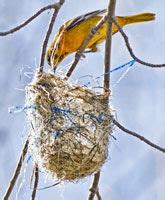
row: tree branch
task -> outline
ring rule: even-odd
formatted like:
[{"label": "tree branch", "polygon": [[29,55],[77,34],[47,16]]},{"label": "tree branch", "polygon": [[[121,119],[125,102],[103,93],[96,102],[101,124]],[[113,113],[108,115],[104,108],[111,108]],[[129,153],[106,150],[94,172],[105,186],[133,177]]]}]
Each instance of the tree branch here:
[{"label": "tree branch", "polygon": [[99,189],[97,189],[96,194],[98,200],[102,200],[101,196],[99,192]]},{"label": "tree branch", "polygon": [[43,42],[41,53],[40,63],[39,68],[39,73],[42,73],[43,72],[43,68],[45,59],[46,50],[49,38],[52,32],[53,26],[55,22],[57,15],[61,7],[65,1],[66,0],[59,0],[59,3],[55,4],[56,6],[54,7],[55,9],[52,16],[49,24],[48,29],[46,33],[45,38]]},{"label": "tree branch", "polygon": [[135,132],[131,131],[126,128],[113,118],[112,121],[117,127],[126,133],[137,138],[145,143],[150,146],[164,153],[165,153],[165,148],[163,148],[153,143],[149,140]]},{"label": "tree branch", "polygon": [[[107,94],[107,91],[108,93],[108,95],[106,95],[105,101],[105,105],[107,109],[108,108],[109,98],[110,80],[110,73],[109,75],[110,67],[111,56],[112,38],[112,22],[111,18],[114,16],[115,12],[116,0],[109,0],[109,2],[106,16],[99,22],[106,19],[106,35],[105,52],[105,59],[104,66],[105,64],[104,73],[104,94]],[[98,199],[99,200],[101,199],[101,197],[98,190],[98,186],[100,175],[100,171],[94,175],[94,177],[92,186],[90,189],[90,193],[88,199],[89,200],[93,200],[95,195],[95,193]]]},{"label": "tree branch", "polygon": [[56,9],[60,6],[59,5],[58,3],[53,3],[55,4],[51,4],[42,8],[38,11],[32,16],[23,22],[19,25],[9,30],[4,32],[0,32],[0,36],[5,36],[13,33],[19,30],[30,23],[30,22],[40,15],[40,14],[49,9],[53,9],[52,8]]},{"label": "tree branch", "polygon": [[31,198],[33,200],[35,200],[36,194],[37,189],[39,180],[39,170],[37,164],[35,164],[34,169],[34,184]]},{"label": "tree branch", "polygon": [[84,51],[86,47],[90,41],[99,30],[102,26],[106,20],[106,16],[102,17],[102,18],[95,27],[92,28],[90,34],[88,35],[79,49],[76,53],[75,56],[75,58],[71,66],[66,74],[65,80],[67,80],[71,75],[78,63],[83,54]]},{"label": "tree branch", "polygon": [[117,27],[119,31],[123,37],[124,38],[125,44],[132,58],[139,63],[146,66],[154,68],[158,68],[165,67],[165,64],[154,64],[143,61],[137,57],[134,53],[129,41],[129,38],[128,37],[120,26],[113,17],[111,18],[113,22]]},{"label": "tree branch", "polygon": [[19,160],[14,173],[12,178],[11,179],[5,194],[3,198],[3,200],[8,200],[9,197],[14,187],[16,182],[21,170],[23,162],[24,162],[25,156],[27,152],[28,148],[29,140],[27,139],[22,150]]},{"label": "tree branch", "polygon": [[88,200],[93,200],[95,195],[98,190],[98,185],[100,177],[100,171],[98,171],[98,172],[94,174],[94,177],[92,185],[90,189],[88,190],[90,191],[89,195]]},{"label": "tree branch", "polygon": [[[110,73],[109,73],[111,66],[110,67],[111,62],[111,58],[112,36],[112,22],[111,18],[114,17],[115,13],[116,0],[109,0],[109,3],[107,12],[106,29],[106,35],[105,50],[105,54],[104,67],[105,65],[104,72],[104,93],[109,93],[110,85]],[[109,100],[109,95],[107,98],[107,103]]]}]

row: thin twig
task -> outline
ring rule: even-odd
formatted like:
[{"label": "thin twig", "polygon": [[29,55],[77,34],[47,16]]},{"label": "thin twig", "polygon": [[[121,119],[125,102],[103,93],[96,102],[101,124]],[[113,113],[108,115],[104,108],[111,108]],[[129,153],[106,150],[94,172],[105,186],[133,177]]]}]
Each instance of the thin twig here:
[{"label": "thin twig", "polygon": [[154,68],[158,68],[165,67],[165,64],[154,64],[143,61],[137,57],[134,53],[129,41],[129,38],[128,37],[120,26],[112,16],[112,20],[113,22],[117,27],[119,31],[123,37],[125,42],[125,44],[132,58],[139,63],[146,66]]},{"label": "thin twig", "polygon": [[98,185],[100,177],[100,171],[98,171],[95,175],[94,173],[94,178],[91,188],[88,190],[90,191],[89,195],[88,200],[93,200],[95,195],[98,190]]},{"label": "thin twig", "polygon": [[147,144],[152,147],[164,153],[165,153],[165,148],[159,146],[153,143],[149,140],[135,132],[131,131],[126,128],[113,118],[112,121],[117,127],[126,133],[135,137]]},{"label": "thin twig", "polygon": [[75,56],[75,58],[71,66],[66,74],[65,80],[67,80],[71,75],[79,61],[82,56],[84,51],[86,47],[90,41],[99,30],[102,27],[106,20],[106,16],[102,17],[101,19],[96,26],[92,28],[90,34],[88,35],[79,49],[76,53]]},{"label": "thin twig", "polygon": [[59,182],[52,184],[52,185],[40,188],[36,189],[39,190],[43,190],[51,188],[60,184],[61,182],[60,180]]},{"label": "thin twig", "polygon": [[5,36],[13,33],[19,30],[27,25],[33,20],[37,17],[42,13],[47,10],[50,9],[54,8],[55,10],[58,6],[58,3],[53,3],[55,4],[51,4],[42,8],[38,11],[32,16],[23,22],[19,25],[7,31],[1,32],[0,31],[0,36]]},{"label": "thin twig", "polygon": [[39,68],[39,73],[42,73],[43,72],[43,68],[45,59],[46,50],[49,38],[51,34],[53,27],[54,24],[58,13],[61,7],[65,1],[66,0],[59,0],[59,1],[56,5],[55,9],[53,13],[49,24],[48,29],[46,33],[45,38],[43,42],[41,53],[40,63]]},{"label": "thin twig", "polygon": [[14,173],[13,176],[10,181],[9,185],[3,198],[1,199],[5,200],[9,200],[8,199],[14,187],[16,182],[21,170],[25,157],[26,154],[28,149],[29,140],[27,139],[23,147],[19,160]]},{"label": "thin twig", "polygon": [[35,164],[34,169],[34,184],[31,198],[33,200],[35,200],[37,188],[38,186],[39,176],[39,172],[37,164]]}]

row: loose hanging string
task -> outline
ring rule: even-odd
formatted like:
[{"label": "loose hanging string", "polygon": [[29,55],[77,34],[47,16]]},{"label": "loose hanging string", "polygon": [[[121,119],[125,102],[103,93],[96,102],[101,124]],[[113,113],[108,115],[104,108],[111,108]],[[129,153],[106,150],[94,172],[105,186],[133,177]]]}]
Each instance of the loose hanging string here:
[{"label": "loose hanging string", "polygon": [[[119,70],[123,68],[128,67],[128,69],[132,67],[135,63],[137,61],[134,60],[132,60],[128,62],[119,66],[118,66],[106,73],[102,74],[99,76],[93,79],[95,81],[96,81],[102,77],[106,74],[110,74]],[[91,81],[88,82],[88,83],[83,86],[87,86],[86,87],[91,84]]]}]

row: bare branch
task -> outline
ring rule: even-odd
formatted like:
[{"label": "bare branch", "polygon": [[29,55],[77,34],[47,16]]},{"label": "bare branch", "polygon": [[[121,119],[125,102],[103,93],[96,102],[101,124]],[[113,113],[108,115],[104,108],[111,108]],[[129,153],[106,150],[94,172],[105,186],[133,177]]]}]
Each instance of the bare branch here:
[{"label": "bare branch", "polygon": [[[106,20],[106,36],[105,53],[105,60],[104,79],[104,94],[107,94],[108,91],[108,95],[106,95],[105,102],[106,108],[108,108],[109,97],[110,79],[110,75],[109,73],[110,69],[111,51],[112,32],[112,23],[111,19],[115,12],[116,0],[109,0],[109,1],[108,7],[107,14],[100,22],[100,24],[104,20]],[[98,190],[98,186],[100,175],[100,171],[94,175],[94,177],[92,186],[90,189],[90,193],[88,199],[89,200],[93,200],[96,193],[98,200],[101,200],[101,197]]]},{"label": "bare branch", "polygon": [[57,9],[59,5],[58,3],[54,3],[56,4],[51,4],[42,8],[38,11],[32,16],[23,22],[19,25],[9,30],[4,32],[0,32],[0,36],[5,36],[13,33],[19,30],[30,23],[30,22],[40,15],[40,14],[49,9],[53,9],[51,8]]},{"label": "bare branch", "polygon": [[22,150],[19,160],[14,173],[13,176],[10,181],[9,185],[3,198],[3,200],[8,200],[9,197],[14,187],[16,182],[21,170],[25,157],[26,154],[28,149],[29,140],[27,139]]},{"label": "bare branch", "polygon": [[89,189],[90,193],[89,192],[88,200],[93,200],[95,195],[98,190],[98,185],[100,177],[100,171],[98,171],[95,175],[94,173],[94,177],[91,188]]},{"label": "bare branch", "polygon": [[154,68],[158,68],[165,67],[165,64],[154,64],[143,61],[137,57],[134,53],[129,41],[129,38],[128,37],[120,26],[113,17],[112,19],[113,23],[116,25],[119,31],[123,37],[125,42],[125,44],[132,58],[139,63],[146,66]]},{"label": "bare branch", "polygon": [[45,39],[44,39],[42,47],[41,54],[39,69],[39,73],[42,73],[43,71],[44,62],[45,58],[46,50],[49,38],[52,32],[53,26],[55,22],[57,15],[61,7],[65,1],[66,0],[59,0],[59,3],[55,4],[56,6],[50,21],[47,32],[46,33]]},{"label": "bare branch", "polygon": [[164,153],[165,153],[165,148],[163,148],[153,143],[149,140],[135,132],[129,130],[123,126],[117,121],[113,118],[112,121],[117,127],[126,133],[135,137],[147,144],[152,147]]},{"label": "bare branch", "polygon": [[65,80],[67,80],[71,75],[78,63],[83,54],[84,51],[86,47],[90,41],[99,30],[102,26],[106,20],[106,16],[102,17],[102,18],[95,27],[92,28],[90,34],[88,35],[79,49],[76,53],[75,56],[75,58],[71,66],[66,74]]},{"label": "bare branch", "polygon": [[[114,17],[115,13],[116,0],[109,0],[109,3],[107,11],[106,29],[106,34],[105,51],[105,55],[104,66],[105,64],[104,73],[104,93],[109,93],[110,83],[110,73],[109,73],[111,66],[110,68],[111,60],[111,55],[112,39],[112,22],[111,18]],[[107,98],[107,101],[109,101],[109,98]]]},{"label": "bare branch", "polygon": [[96,194],[98,200],[102,200],[101,196],[99,192],[99,189],[97,189]]},{"label": "bare branch", "polygon": [[35,164],[34,169],[34,184],[32,194],[32,198],[30,199],[35,200],[37,188],[38,186],[39,176],[39,172],[37,164]]}]

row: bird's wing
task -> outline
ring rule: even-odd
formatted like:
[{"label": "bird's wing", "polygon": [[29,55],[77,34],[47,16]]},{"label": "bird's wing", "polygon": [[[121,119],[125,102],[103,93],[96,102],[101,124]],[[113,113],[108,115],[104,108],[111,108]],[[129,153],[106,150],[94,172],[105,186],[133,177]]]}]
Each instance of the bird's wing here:
[{"label": "bird's wing", "polygon": [[99,15],[100,15],[106,12],[108,10],[104,9],[102,10],[98,10],[91,12],[85,14],[77,17],[72,20],[71,20],[66,23],[66,27],[65,30],[68,31],[78,25],[82,22],[86,20],[96,16]]}]

